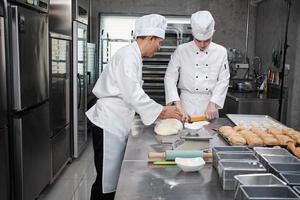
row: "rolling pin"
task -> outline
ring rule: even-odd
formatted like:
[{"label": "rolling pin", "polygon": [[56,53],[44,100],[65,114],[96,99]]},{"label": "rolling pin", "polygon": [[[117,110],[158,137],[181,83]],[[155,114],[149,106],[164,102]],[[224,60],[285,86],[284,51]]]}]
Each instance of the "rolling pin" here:
[{"label": "rolling pin", "polygon": [[189,123],[201,121],[205,121],[206,119],[205,115],[203,114],[199,115],[189,115],[188,117],[188,121]]},{"label": "rolling pin", "polygon": [[158,158],[164,159],[167,161],[175,160],[176,157],[186,158],[203,157],[204,159],[207,158],[212,158],[212,153],[206,153],[202,151],[196,151],[178,150],[168,150],[164,152],[150,152],[148,153],[148,157],[149,159]]}]

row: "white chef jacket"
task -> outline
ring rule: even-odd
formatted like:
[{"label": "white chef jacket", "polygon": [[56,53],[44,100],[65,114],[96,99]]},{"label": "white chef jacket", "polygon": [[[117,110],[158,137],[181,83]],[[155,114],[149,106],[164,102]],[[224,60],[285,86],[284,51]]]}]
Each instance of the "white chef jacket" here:
[{"label": "white chef jacket", "polygon": [[[181,93],[181,100],[182,104],[187,105],[188,108],[183,109],[191,111],[187,114],[202,114],[193,112],[195,108],[191,108],[190,104],[182,101],[206,102],[205,109],[209,101],[210,101],[216,104],[219,109],[223,108],[228,88],[230,75],[227,57],[227,52],[225,48],[215,43],[211,42],[209,46],[203,51],[198,48],[194,41],[183,44],[179,45],[171,57],[165,76],[165,82],[166,104],[175,101],[179,101],[180,99],[177,89],[177,83]],[[203,113],[203,108],[201,112]]]},{"label": "white chef jacket", "polygon": [[117,51],[106,68],[104,70],[93,89],[93,92],[98,99],[96,104],[85,113],[92,123],[114,134],[126,136],[129,132],[133,121],[135,112],[139,114],[144,124],[149,125],[153,123],[158,117],[162,110],[162,106],[151,99],[149,97],[142,88],[142,57],[137,42],[134,42],[126,46]]}]

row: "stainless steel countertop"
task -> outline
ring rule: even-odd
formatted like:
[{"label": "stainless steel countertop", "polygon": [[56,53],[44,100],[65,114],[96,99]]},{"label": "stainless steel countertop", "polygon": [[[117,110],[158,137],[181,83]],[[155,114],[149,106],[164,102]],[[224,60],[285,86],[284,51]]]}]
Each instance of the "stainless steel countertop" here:
[{"label": "stainless steel countertop", "polygon": [[232,99],[236,101],[279,101],[279,98],[269,97],[265,94],[256,92],[243,93],[228,91],[227,96],[227,97]]},{"label": "stainless steel countertop", "polygon": [[[186,173],[182,171],[176,166],[155,166],[148,162],[147,155],[149,151],[162,151],[169,147],[159,145],[159,138],[157,138],[153,132],[153,126],[144,126],[140,120],[135,120],[132,131],[133,135],[129,136],[118,184],[115,199],[118,200],[134,200],[138,199],[149,200],[165,200],[169,199],[176,200],[186,199],[190,200],[197,199],[206,200],[204,199],[222,200],[233,199],[234,191],[223,191],[218,176],[217,171],[213,168],[211,163],[206,164],[204,168],[200,172],[190,173]],[[225,146],[228,144],[211,128],[217,128],[223,125],[231,124],[229,120],[224,118],[214,120],[210,125],[206,126],[206,128],[214,139],[210,140],[210,146]]]}]

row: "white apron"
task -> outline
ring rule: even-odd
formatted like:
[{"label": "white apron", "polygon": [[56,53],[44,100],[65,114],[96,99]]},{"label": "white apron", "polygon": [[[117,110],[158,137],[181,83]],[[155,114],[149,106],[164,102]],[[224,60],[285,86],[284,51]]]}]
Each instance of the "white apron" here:
[{"label": "white apron", "polygon": [[104,142],[104,148],[103,165],[102,184],[103,182],[102,192],[104,193],[108,193],[115,192],[118,182],[121,167],[127,142],[127,136],[123,136],[124,134],[117,135],[109,132],[105,130],[103,130],[104,136],[103,134]]},{"label": "white apron", "polygon": [[[185,91],[182,91],[180,97],[181,104],[186,114],[191,115],[195,115],[204,114],[206,110],[208,104],[211,98],[211,94],[197,93],[193,94]],[[217,112],[217,116],[218,118],[218,114]]]}]

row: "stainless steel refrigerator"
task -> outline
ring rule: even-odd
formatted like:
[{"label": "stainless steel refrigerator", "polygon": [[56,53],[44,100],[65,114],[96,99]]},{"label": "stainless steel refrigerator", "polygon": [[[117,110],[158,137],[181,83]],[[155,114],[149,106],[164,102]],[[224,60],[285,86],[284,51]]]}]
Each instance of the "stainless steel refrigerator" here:
[{"label": "stainless steel refrigerator", "polygon": [[13,114],[13,135],[14,175],[14,192],[16,200],[31,200],[36,198],[46,185],[50,182],[51,174],[50,151],[50,138],[49,101],[49,67],[48,22],[48,2],[44,0],[35,1],[17,0],[17,2],[11,1],[8,7],[9,12],[11,62],[12,106],[11,111]]},{"label": "stainless steel refrigerator", "polygon": [[74,132],[73,138],[74,142],[73,145],[74,157],[77,158],[82,151],[87,145],[87,119],[85,115],[87,108],[87,75],[88,77],[87,68],[87,25],[80,22],[74,21],[73,24],[73,134]]},{"label": "stainless steel refrigerator", "polygon": [[70,72],[71,68],[71,37],[51,33],[50,36],[50,109],[51,131],[50,137],[51,143],[52,174],[52,179],[54,179],[59,173],[71,158],[70,147],[70,112],[71,104],[70,106],[71,83],[71,76]]},{"label": "stainless steel refrigerator", "polygon": [[2,0],[0,2],[0,200],[9,200],[10,196],[10,180],[9,162],[8,141],[8,118],[7,111],[7,81],[6,76],[7,78],[6,55],[7,57],[6,51],[7,47],[6,34],[6,2]]}]

